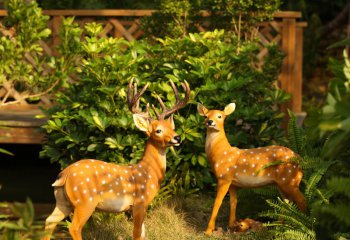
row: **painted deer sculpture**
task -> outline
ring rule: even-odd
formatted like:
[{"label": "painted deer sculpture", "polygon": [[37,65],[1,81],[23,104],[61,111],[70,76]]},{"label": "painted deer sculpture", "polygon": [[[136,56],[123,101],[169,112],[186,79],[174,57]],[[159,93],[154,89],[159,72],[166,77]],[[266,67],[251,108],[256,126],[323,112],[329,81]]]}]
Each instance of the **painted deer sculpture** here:
[{"label": "painted deer sculpture", "polygon": [[[123,166],[92,159],[85,159],[72,164],[63,170],[53,184],[56,202],[56,206],[51,215],[47,218],[45,227],[49,235],[44,238],[46,240],[50,239],[51,234],[58,223],[73,212],[72,222],[69,231],[74,240],[82,240],[81,230],[83,226],[96,209],[108,212],[122,212],[132,209],[134,227],[133,232],[133,239],[145,239],[145,233],[144,220],[147,208],[150,203],[157,193],[165,176],[166,164],[166,149],[170,146],[180,146],[181,138],[175,131],[175,127],[172,114],[184,106],[188,102],[190,94],[190,89],[187,82],[181,84],[185,92],[184,98],[180,99],[178,91],[173,82],[170,82],[176,98],[176,104],[171,108],[167,108],[161,99],[157,97],[162,109],[162,113],[158,113],[152,104],[152,107],[156,114],[157,119],[150,119],[149,104],[143,113],[139,106],[141,96],[145,91],[148,85],[145,85],[141,91],[137,94],[137,85],[130,81],[127,94],[128,106],[133,115],[133,119],[135,124],[138,129],[146,133],[148,139],[144,151],[142,159],[136,164],[127,166]],[[170,115],[168,119],[165,118]]]},{"label": "painted deer sculpture", "polygon": [[[217,110],[209,110],[199,103],[197,109],[200,115],[206,117],[205,122],[207,129],[205,148],[206,153],[212,167],[214,173],[217,179],[217,194],[210,219],[205,233],[209,235],[214,231],[216,218],[223,199],[228,191],[230,196],[230,208],[229,227],[234,228],[236,219],[237,189],[242,188],[252,188],[265,186],[271,184],[275,184],[283,197],[295,202],[300,210],[306,211],[307,205],[305,198],[299,189],[299,185],[302,178],[302,171],[297,164],[290,161],[290,159],[299,156],[288,148],[281,146],[271,146],[248,149],[240,149],[230,145],[224,130],[224,121],[227,116],[234,112],[235,108],[235,103],[229,103],[223,111]],[[279,164],[273,164],[278,161],[283,161]]]}]

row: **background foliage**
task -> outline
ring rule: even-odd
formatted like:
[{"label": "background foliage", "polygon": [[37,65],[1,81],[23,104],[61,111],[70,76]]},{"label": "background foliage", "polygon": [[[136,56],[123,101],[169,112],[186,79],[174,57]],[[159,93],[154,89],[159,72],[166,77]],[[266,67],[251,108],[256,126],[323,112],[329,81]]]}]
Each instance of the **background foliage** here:
[{"label": "background foliage", "polygon": [[[76,60],[75,70],[78,74],[79,80],[67,86],[66,90],[57,96],[58,106],[50,110],[51,120],[44,126],[49,136],[42,153],[47,155],[54,161],[59,161],[62,167],[82,158],[91,157],[119,163],[135,163],[142,155],[145,137],[133,127],[131,115],[126,106],[126,86],[131,79],[135,79],[141,86],[150,81],[149,91],[145,95],[143,102],[153,102],[155,92],[170,103],[175,99],[167,82],[169,78],[178,84],[186,79],[191,87],[192,102],[175,117],[178,132],[184,140],[182,147],[173,152],[168,161],[168,175],[181,179],[182,185],[203,187],[205,183],[212,183],[206,158],[203,152],[205,131],[203,121],[196,113],[196,102],[201,102],[210,108],[221,108],[225,103],[236,102],[238,106],[234,119],[229,119],[226,125],[230,130],[228,136],[232,143],[241,147],[265,145],[283,138],[282,130],[278,128],[283,115],[274,106],[286,100],[286,95],[273,87],[273,82],[277,77],[282,57],[276,47],[271,47],[269,56],[260,70],[254,66],[258,46],[253,42],[248,42],[243,45],[239,54],[236,54],[235,38],[226,36],[224,30],[191,35],[176,39],[168,38],[160,39],[156,45],[145,42],[127,42],[121,39],[105,38],[97,38],[98,33],[102,30],[101,26],[94,24],[87,24],[83,30],[74,25],[71,19],[66,19],[61,35],[70,37],[63,39],[63,46],[71,46],[67,48],[61,48],[62,54],[67,58]],[[79,41],[81,33],[85,35],[84,41]],[[236,126],[236,131],[232,132],[232,126]]]},{"label": "background foliage", "polygon": [[[15,0],[7,2],[6,6],[9,12],[8,16],[0,24],[0,85],[4,87],[9,92],[15,90],[21,94],[24,99],[28,98],[31,101],[36,101],[38,97],[44,93],[49,91],[60,82],[60,78],[57,78],[56,71],[60,69],[56,64],[55,59],[43,54],[43,49],[40,44],[40,41],[44,41],[52,33],[47,25],[49,17],[43,15],[41,10],[34,1],[28,4],[21,0],[16,1]],[[16,99],[4,97],[0,104],[1,105],[16,103]]]}]

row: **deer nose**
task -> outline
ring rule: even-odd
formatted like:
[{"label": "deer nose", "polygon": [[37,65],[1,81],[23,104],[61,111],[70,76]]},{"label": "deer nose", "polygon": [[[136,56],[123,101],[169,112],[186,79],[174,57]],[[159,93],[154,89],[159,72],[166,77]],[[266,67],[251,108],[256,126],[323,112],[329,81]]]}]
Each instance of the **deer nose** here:
[{"label": "deer nose", "polygon": [[181,137],[179,136],[175,136],[174,139],[179,143],[181,143]]},{"label": "deer nose", "polygon": [[206,122],[208,123],[206,124],[210,126],[213,125],[214,121],[213,123],[213,120],[209,120]]}]

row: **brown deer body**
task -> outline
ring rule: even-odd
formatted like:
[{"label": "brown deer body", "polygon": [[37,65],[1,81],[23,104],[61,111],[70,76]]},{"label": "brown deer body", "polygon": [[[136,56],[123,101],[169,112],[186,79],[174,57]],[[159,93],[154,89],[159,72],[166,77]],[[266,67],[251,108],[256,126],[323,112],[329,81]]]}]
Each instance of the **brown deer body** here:
[{"label": "brown deer body", "polygon": [[[206,117],[205,123],[207,127],[207,132],[205,148],[206,153],[218,182],[217,183],[217,195],[214,204],[211,217],[205,233],[211,234],[215,228],[215,220],[223,199],[228,191],[230,195],[230,210],[229,227],[234,227],[236,219],[237,188],[249,188],[260,187],[272,184],[276,185],[284,197],[289,199],[296,203],[300,210],[305,211],[307,207],[305,199],[303,195],[299,190],[299,185],[302,178],[302,171],[297,164],[289,161],[293,157],[299,156],[288,148],[280,146],[272,146],[249,149],[241,149],[231,146],[226,136],[224,129],[224,119],[235,110],[235,104],[231,103],[225,107],[224,111],[206,109],[203,105],[199,104],[197,109],[199,114]],[[280,164],[273,164],[280,160]]]},{"label": "brown deer body", "polygon": [[[148,137],[143,156],[137,165],[122,166],[93,159],[89,159],[81,160],[69,166],[60,173],[58,179],[53,183],[56,202],[56,206],[53,212],[46,220],[46,229],[51,235],[56,225],[73,211],[72,223],[69,230],[73,240],[82,240],[81,231],[83,226],[95,210],[97,209],[107,212],[113,212],[117,213],[132,209],[134,226],[133,235],[133,239],[144,239],[145,235],[144,220],[147,208],[150,203],[157,193],[165,176],[166,164],[166,149],[170,146],[178,146],[182,139],[176,134],[172,114],[177,110],[185,105],[189,98],[190,89],[186,81],[183,85],[186,92],[185,99],[180,101],[177,90],[171,81],[171,84],[176,96],[176,105],[171,109],[166,109],[162,101],[159,98],[163,111],[162,115],[156,112],[158,119],[154,120],[149,117],[148,108],[146,113],[141,113],[139,109],[139,101],[141,96],[147,88],[147,84],[137,95],[136,84],[134,86],[134,97],[130,97],[132,85],[132,80],[128,88],[128,98],[129,108],[133,113],[134,122],[138,129],[145,132]],[[167,115],[171,115],[168,119],[164,120]],[[50,239],[49,234],[44,240]]]}]

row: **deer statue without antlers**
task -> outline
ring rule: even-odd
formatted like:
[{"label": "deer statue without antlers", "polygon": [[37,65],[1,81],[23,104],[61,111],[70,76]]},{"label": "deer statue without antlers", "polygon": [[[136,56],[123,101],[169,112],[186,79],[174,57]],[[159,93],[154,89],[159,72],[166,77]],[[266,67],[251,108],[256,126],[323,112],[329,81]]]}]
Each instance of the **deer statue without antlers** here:
[{"label": "deer statue without antlers", "polygon": [[[139,106],[141,96],[145,91],[148,85],[145,85],[141,91],[137,94],[137,86],[131,80],[128,86],[127,97],[129,109],[133,114],[133,119],[135,124],[138,129],[146,133],[148,139],[144,151],[142,159],[136,164],[127,166],[123,166],[92,159],[84,159],[70,165],[61,172],[56,180],[53,184],[56,202],[56,206],[53,212],[46,220],[46,224],[45,228],[49,234],[43,239],[48,240],[57,224],[74,211],[71,225],[69,231],[74,240],[82,240],[81,230],[83,226],[95,210],[97,209],[107,212],[121,212],[132,209],[134,229],[133,230],[133,239],[145,239],[145,233],[144,220],[147,208],[150,203],[157,193],[165,176],[166,164],[166,151],[167,147],[180,145],[181,139],[176,133],[172,114],[184,106],[188,102],[190,94],[190,89],[187,82],[182,83],[185,93],[184,99],[180,99],[178,91],[173,82],[170,82],[176,98],[176,104],[171,108],[167,108],[161,99],[157,97],[162,109],[162,113],[158,113],[153,105],[152,106],[158,119],[151,119],[149,113],[149,105],[147,104],[146,112],[142,112]],[[164,119],[169,115],[169,119]]]},{"label": "deer statue without antlers", "polygon": [[[249,149],[241,149],[231,146],[226,136],[224,129],[224,121],[227,116],[234,112],[235,108],[235,103],[229,103],[223,111],[217,110],[209,110],[199,103],[197,109],[200,115],[206,117],[205,123],[207,128],[207,133],[205,146],[205,150],[217,180],[217,194],[208,226],[205,233],[209,235],[214,231],[216,218],[223,199],[228,191],[230,196],[230,207],[229,228],[235,227],[236,216],[237,194],[237,188],[249,188],[260,187],[272,184],[276,184],[282,196],[295,202],[300,210],[306,211],[307,207],[306,201],[299,189],[299,185],[302,177],[302,171],[297,164],[290,161],[290,159],[299,156],[288,148],[280,146],[272,146]],[[280,164],[273,164],[280,162]]]}]

